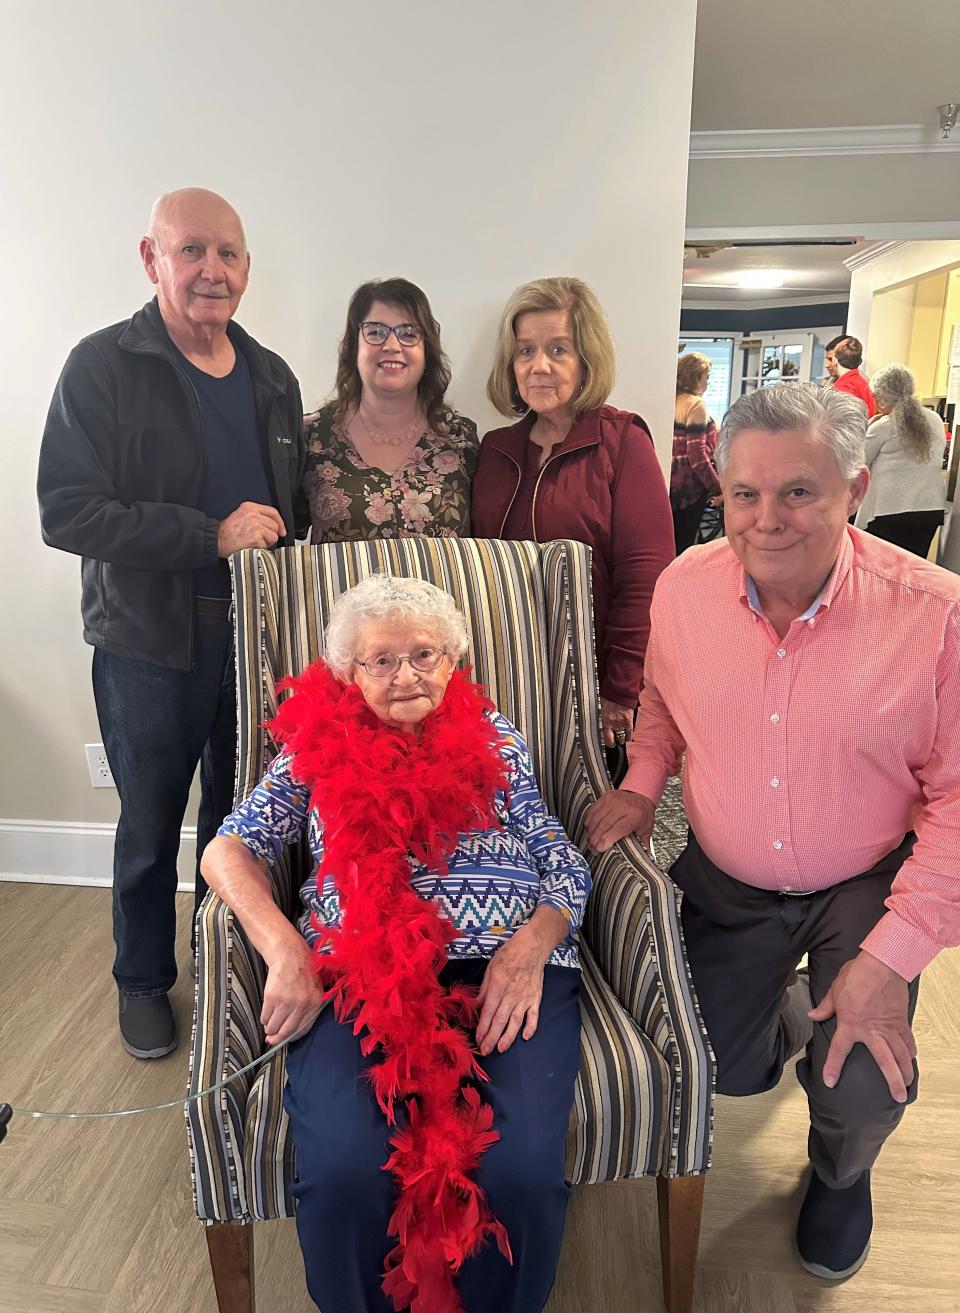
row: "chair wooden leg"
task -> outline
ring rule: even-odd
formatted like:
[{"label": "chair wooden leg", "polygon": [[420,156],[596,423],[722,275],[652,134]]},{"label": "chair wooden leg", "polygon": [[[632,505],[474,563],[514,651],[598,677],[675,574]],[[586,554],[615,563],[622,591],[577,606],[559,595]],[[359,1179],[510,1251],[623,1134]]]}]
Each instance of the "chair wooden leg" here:
[{"label": "chair wooden leg", "polygon": [[657,1176],[657,1191],[663,1288],[667,1313],[690,1313],[692,1305],[705,1181],[705,1174],[673,1178]]},{"label": "chair wooden leg", "polygon": [[216,1294],[219,1313],[255,1313],[253,1223],[228,1222],[209,1225],[205,1229],[209,1256]]}]

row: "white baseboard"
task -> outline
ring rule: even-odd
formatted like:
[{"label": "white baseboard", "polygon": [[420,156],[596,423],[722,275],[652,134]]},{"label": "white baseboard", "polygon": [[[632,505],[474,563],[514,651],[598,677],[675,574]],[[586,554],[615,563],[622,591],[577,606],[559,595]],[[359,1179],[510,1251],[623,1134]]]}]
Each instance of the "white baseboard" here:
[{"label": "white baseboard", "polygon": [[[0,818],[0,881],[110,887],[112,883],[113,850],[116,826],[112,823],[52,822]],[[178,858],[178,891],[193,891],[194,885],[196,826],[184,826],[182,830]]]}]

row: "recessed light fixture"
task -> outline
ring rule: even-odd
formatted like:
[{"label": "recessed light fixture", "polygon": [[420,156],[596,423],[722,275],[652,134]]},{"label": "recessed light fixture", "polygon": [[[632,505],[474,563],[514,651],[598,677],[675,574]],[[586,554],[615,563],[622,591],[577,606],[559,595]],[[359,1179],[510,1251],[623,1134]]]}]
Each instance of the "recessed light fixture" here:
[{"label": "recessed light fixture", "polygon": [[748,269],[740,272],[737,276],[737,282],[740,288],[755,289],[775,289],[783,286],[785,279],[785,271],[768,269]]}]

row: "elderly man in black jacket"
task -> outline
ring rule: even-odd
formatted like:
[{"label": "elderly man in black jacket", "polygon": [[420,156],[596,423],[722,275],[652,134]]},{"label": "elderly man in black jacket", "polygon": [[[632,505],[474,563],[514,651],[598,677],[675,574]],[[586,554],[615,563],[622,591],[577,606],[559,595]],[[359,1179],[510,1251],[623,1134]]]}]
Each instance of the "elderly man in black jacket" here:
[{"label": "elderly man in black jacket", "polygon": [[[228,556],[243,548],[290,544],[309,518],[300,498],[304,453],[301,398],[296,378],[281,358],[265,349],[231,321],[248,282],[250,259],[240,218],[222,197],[201,189],[183,189],[158,199],[139,250],[157,297],[129,319],[87,337],[71,352],[55,391],[42,441],[38,486],[44,541],[81,556],[84,636],[94,647],[93,682],[101,733],[122,804],[114,855],[113,915],[122,1044],[137,1058],[158,1058],[177,1046],[177,1030],[167,994],[176,979],[175,922],[176,857],[191,779],[201,765],[198,855],[232,807],[236,728]],[[206,890],[197,869],[197,905]]]}]

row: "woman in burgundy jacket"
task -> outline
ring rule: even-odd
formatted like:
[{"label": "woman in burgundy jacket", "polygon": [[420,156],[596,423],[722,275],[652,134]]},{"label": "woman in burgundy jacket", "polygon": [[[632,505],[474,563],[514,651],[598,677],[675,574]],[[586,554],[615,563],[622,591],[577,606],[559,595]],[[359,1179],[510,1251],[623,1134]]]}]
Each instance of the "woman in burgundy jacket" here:
[{"label": "woman in burgundy jacket", "polygon": [[518,288],[509,301],[500,324],[494,367],[487,385],[488,396],[502,414],[522,416],[515,424],[485,434],[472,490],[472,532],[478,537],[547,541],[563,537],[582,541],[593,548],[593,589],[603,737],[608,748],[619,747],[620,766],[641,690],[652,593],[659,574],[674,557],[672,519],[666,487],[648,428],[640,417],[605,404],[614,380],[614,351],[603,312],[592,290],[578,278],[544,278]]}]

